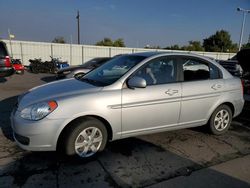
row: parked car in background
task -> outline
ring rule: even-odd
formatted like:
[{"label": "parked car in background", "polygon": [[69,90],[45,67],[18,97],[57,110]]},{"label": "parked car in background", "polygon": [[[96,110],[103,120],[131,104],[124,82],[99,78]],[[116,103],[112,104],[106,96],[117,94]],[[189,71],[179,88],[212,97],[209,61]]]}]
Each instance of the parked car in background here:
[{"label": "parked car in background", "polygon": [[67,78],[71,78],[76,77],[74,78],[79,78],[86,74],[88,72],[100,66],[112,58],[106,57],[98,57],[100,58],[95,58],[81,65],[76,66],[72,66],[65,68],[62,69],[57,72],[56,78],[59,79]]},{"label": "parked car in background", "polygon": [[246,94],[250,94],[250,49],[242,49],[242,50],[238,52],[236,56],[237,56],[238,63],[239,63],[243,70],[243,72],[241,76],[242,82],[243,80],[244,87],[244,91]]},{"label": "parked car in background", "polygon": [[[30,90],[25,94],[19,97],[17,105],[11,114],[11,123],[14,133],[14,138],[20,147],[27,150],[38,151],[60,150],[69,155],[77,155],[83,158],[91,157],[104,149],[107,142],[114,140],[140,135],[199,126],[206,125],[211,133],[218,135],[225,133],[228,129],[232,119],[241,113],[244,103],[242,87],[240,79],[231,75],[227,70],[211,59],[188,53],[162,53],[152,52],[150,53],[138,53],[120,56],[112,59],[79,79],[67,79],[39,86]],[[192,62],[192,66],[189,70],[188,62]]]},{"label": "parked car in background", "polygon": [[22,64],[20,59],[12,59],[11,62],[14,69],[17,74],[24,74],[24,72],[25,68],[23,64]]},{"label": "parked car in background", "polygon": [[13,66],[12,68],[11,59],[10,57],[5,43],[1,41],[0,42],[0,77],[6,77],[11,75],[15,72]]},{"label": "parked car in background", "polygon": [[243,83],[244,89],[245,94],[250,94],[250,71],[249,67],[250,61],[250,49],[242,49],[234,56],[230,59],[226,61],[217,61],[234,76],[240,77]]},{"label": "parked car in background", "polygon": [[217,62],[221,65],[231,73],[232,75],[240,77],[240,75],[241,77],[243,72],[242,68],[239,63],[237,59],[237,55],[236,55],[231,58],[227,60],[221,60]]}]

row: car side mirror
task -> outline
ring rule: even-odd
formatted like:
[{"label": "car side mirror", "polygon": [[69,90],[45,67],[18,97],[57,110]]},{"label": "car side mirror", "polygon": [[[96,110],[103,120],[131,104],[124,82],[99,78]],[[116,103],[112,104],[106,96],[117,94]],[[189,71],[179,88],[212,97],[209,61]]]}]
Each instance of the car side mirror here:
[{"label": "car side mirror", "polygon": [[128,83],[128,87],[133,89],[134,88],[145,88],[147,84],[146,85],[146,80],[143,78],[136,76],[132,77],[132,78],[128,80],[127,85]]}]

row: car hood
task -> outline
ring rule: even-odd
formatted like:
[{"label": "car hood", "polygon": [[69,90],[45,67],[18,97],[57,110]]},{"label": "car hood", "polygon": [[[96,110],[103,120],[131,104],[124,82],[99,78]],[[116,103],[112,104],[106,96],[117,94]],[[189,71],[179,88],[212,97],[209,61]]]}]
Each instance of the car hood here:
[{"label": "car hood", "polygon": [[73,79],[69,79],[58,81],[53,82],[43,85],[30,89],[27,93],[20,96],[18,100],[18,110],[20,110],[32,104],[43,101],[57,99],[55,98],[62,97],[66,97],[66,96],[82,94],[101,91],[102,87],[97,87],[92,85],[85,82],[80,81],[76,79],[72,78]]},{"label": "car hood", "polygon": [[237,59],[239,63],[244,71],[245,72],[250,72],[250,49],[246,49],[239,51],[237,54]]}]

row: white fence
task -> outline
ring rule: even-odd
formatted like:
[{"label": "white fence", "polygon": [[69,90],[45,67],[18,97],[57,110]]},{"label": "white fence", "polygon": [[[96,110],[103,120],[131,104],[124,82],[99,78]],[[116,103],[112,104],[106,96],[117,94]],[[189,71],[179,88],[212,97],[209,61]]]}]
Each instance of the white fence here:
[{"label": "white fence", "polygon": [[[9,40],[3,40],[7,45],[10,54],[16,59],[20,59],[25,65],[29,65],[29,59],[40,58],[45,61],[46,60],[50,60],[50,56],[58,58],[61,58],[61,60],[70,62],[68,64],[74,65],[81,64],[93,58],[98,57],[111,57],[115,55],[127,53],[145,52],[150,51],[174,52],[176,50],[164,50],[154,49],[132,48],[128,48],[106,47],[98,46],[67,44],[48,43],[40,42],[17,41],[15,40],[11,42],[11,44]],[[189,53],[193,53],[214,58],[216,59],[225,60],[231,57],[236,54],[230,53],[204,52],[192,51]]]}]

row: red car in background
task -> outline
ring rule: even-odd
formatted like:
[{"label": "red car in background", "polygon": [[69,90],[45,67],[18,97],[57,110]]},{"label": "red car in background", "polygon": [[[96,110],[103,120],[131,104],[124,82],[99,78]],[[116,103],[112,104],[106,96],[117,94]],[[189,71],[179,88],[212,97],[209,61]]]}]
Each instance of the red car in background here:
[{"label": "red car in background", "polygon": [[8,52],[6,44],[4,42],[0,41],[0,78],[7,77],[7,76],[11,76],[14,72],[14,68],[13,68],[11,63],[11,59]]},{"label": "red car in background", "polygon": [[14,69],[17,74],[24,74],[25,67],[24,66],[21,62],[20,59],[12,59],[11,63],[12,61],[12,65]]}]

